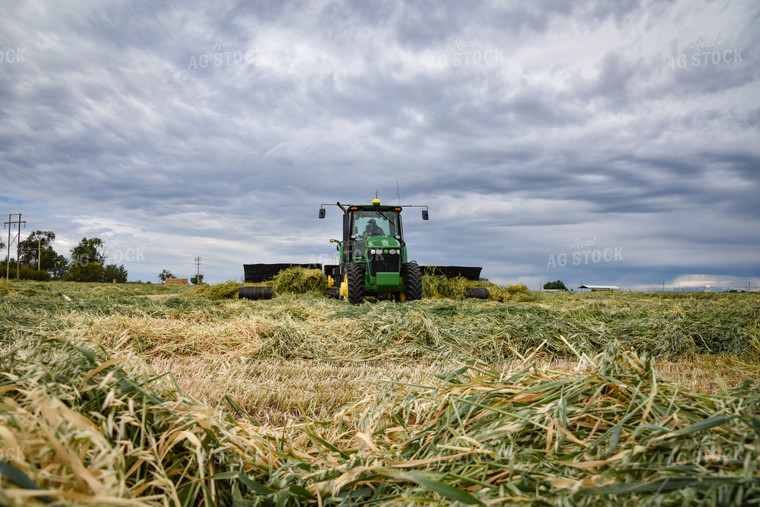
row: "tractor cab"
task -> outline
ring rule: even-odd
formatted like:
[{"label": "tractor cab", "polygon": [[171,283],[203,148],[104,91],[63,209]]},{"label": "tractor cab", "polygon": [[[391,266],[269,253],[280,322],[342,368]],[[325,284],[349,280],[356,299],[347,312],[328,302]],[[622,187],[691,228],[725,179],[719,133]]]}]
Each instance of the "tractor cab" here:
[{"label": "tractor cab", "polygon": [[355,262],[366,260],[379,249],[388,250],[400,250],[403,245],[400,208],[384,207],[351,206],[344,216],[343,253],[347,260]]}]

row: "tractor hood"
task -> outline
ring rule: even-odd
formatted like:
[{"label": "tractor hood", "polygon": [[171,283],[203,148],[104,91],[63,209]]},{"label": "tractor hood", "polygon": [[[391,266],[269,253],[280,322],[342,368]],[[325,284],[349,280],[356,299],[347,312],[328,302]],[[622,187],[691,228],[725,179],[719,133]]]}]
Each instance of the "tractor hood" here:
[{"label": "tractor hood", "polygon": [[367,248],[374,249],[382,248],[383,249],[396,249],[401,247],[400,242],[396,239],[392,237],[384,236],[372,236],[367,238]]}]

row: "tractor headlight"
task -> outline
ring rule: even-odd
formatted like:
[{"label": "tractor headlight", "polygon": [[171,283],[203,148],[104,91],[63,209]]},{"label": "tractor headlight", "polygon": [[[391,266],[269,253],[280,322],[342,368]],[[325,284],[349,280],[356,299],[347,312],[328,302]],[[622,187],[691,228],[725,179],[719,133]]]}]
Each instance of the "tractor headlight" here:
[{"label": "tractor headlight", "polygon": [[374,249],[371,249],[370,252],[371,255],[374,255],[378,252]]}]

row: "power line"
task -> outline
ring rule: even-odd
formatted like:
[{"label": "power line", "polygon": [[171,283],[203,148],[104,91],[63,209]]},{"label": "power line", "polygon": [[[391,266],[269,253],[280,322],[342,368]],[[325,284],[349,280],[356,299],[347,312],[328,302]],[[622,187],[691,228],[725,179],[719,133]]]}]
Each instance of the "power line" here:
[{"label": "power line", "polygon": [[197,267],[196,281],[196,285],[200,285],[200,273],[199,271],[201,263],[201,257],[195,257],[194,261]]},{"label": "power line", "polygon": [[[4,222],[4,229],[6,224],[8,227],[8,240],[6,264],[6,279],[9,279],[10,257],[10,248],[13,241],[16,241],[17,245],[17,257],[16,261],[17,269],[17,281],[20,277],[20,232],[22,223],[25,228],[26,221],[21,220],[22,213],[17,214],[9,214],[9,218],[7,222]],[[13,225],[17,225],[17,232],[13,240],[11,240],[11,230]],[[17,220],[13,221],[11,217],[15,215],[19,216]]]}]

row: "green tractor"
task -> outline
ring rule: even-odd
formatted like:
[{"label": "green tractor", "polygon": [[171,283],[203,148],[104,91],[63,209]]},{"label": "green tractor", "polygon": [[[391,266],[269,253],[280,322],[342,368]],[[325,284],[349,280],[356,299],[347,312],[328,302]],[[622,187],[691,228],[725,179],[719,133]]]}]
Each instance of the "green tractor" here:
[{"label": "green tractor", "polygon": [[[354,304],[363,303],[365,296],[398,301],[418,300],[422,298],[422,271],[416,262],[408,260],[406,245],[403,236],[401,214],[402,206],[381,205],[380,200],[376,199],[369,205],[347,205],[336,204],[343,212],[343,240],[331,239],[330,243],[337,243],[340,265],[327,267],[328,285],[332,295]],[[428,206],[405,205],[404,207],[422,207],[422,219],[428,220]],[[325,207],[330,204],[322,204],[319,211],[319,219],[325,218]]]}]

